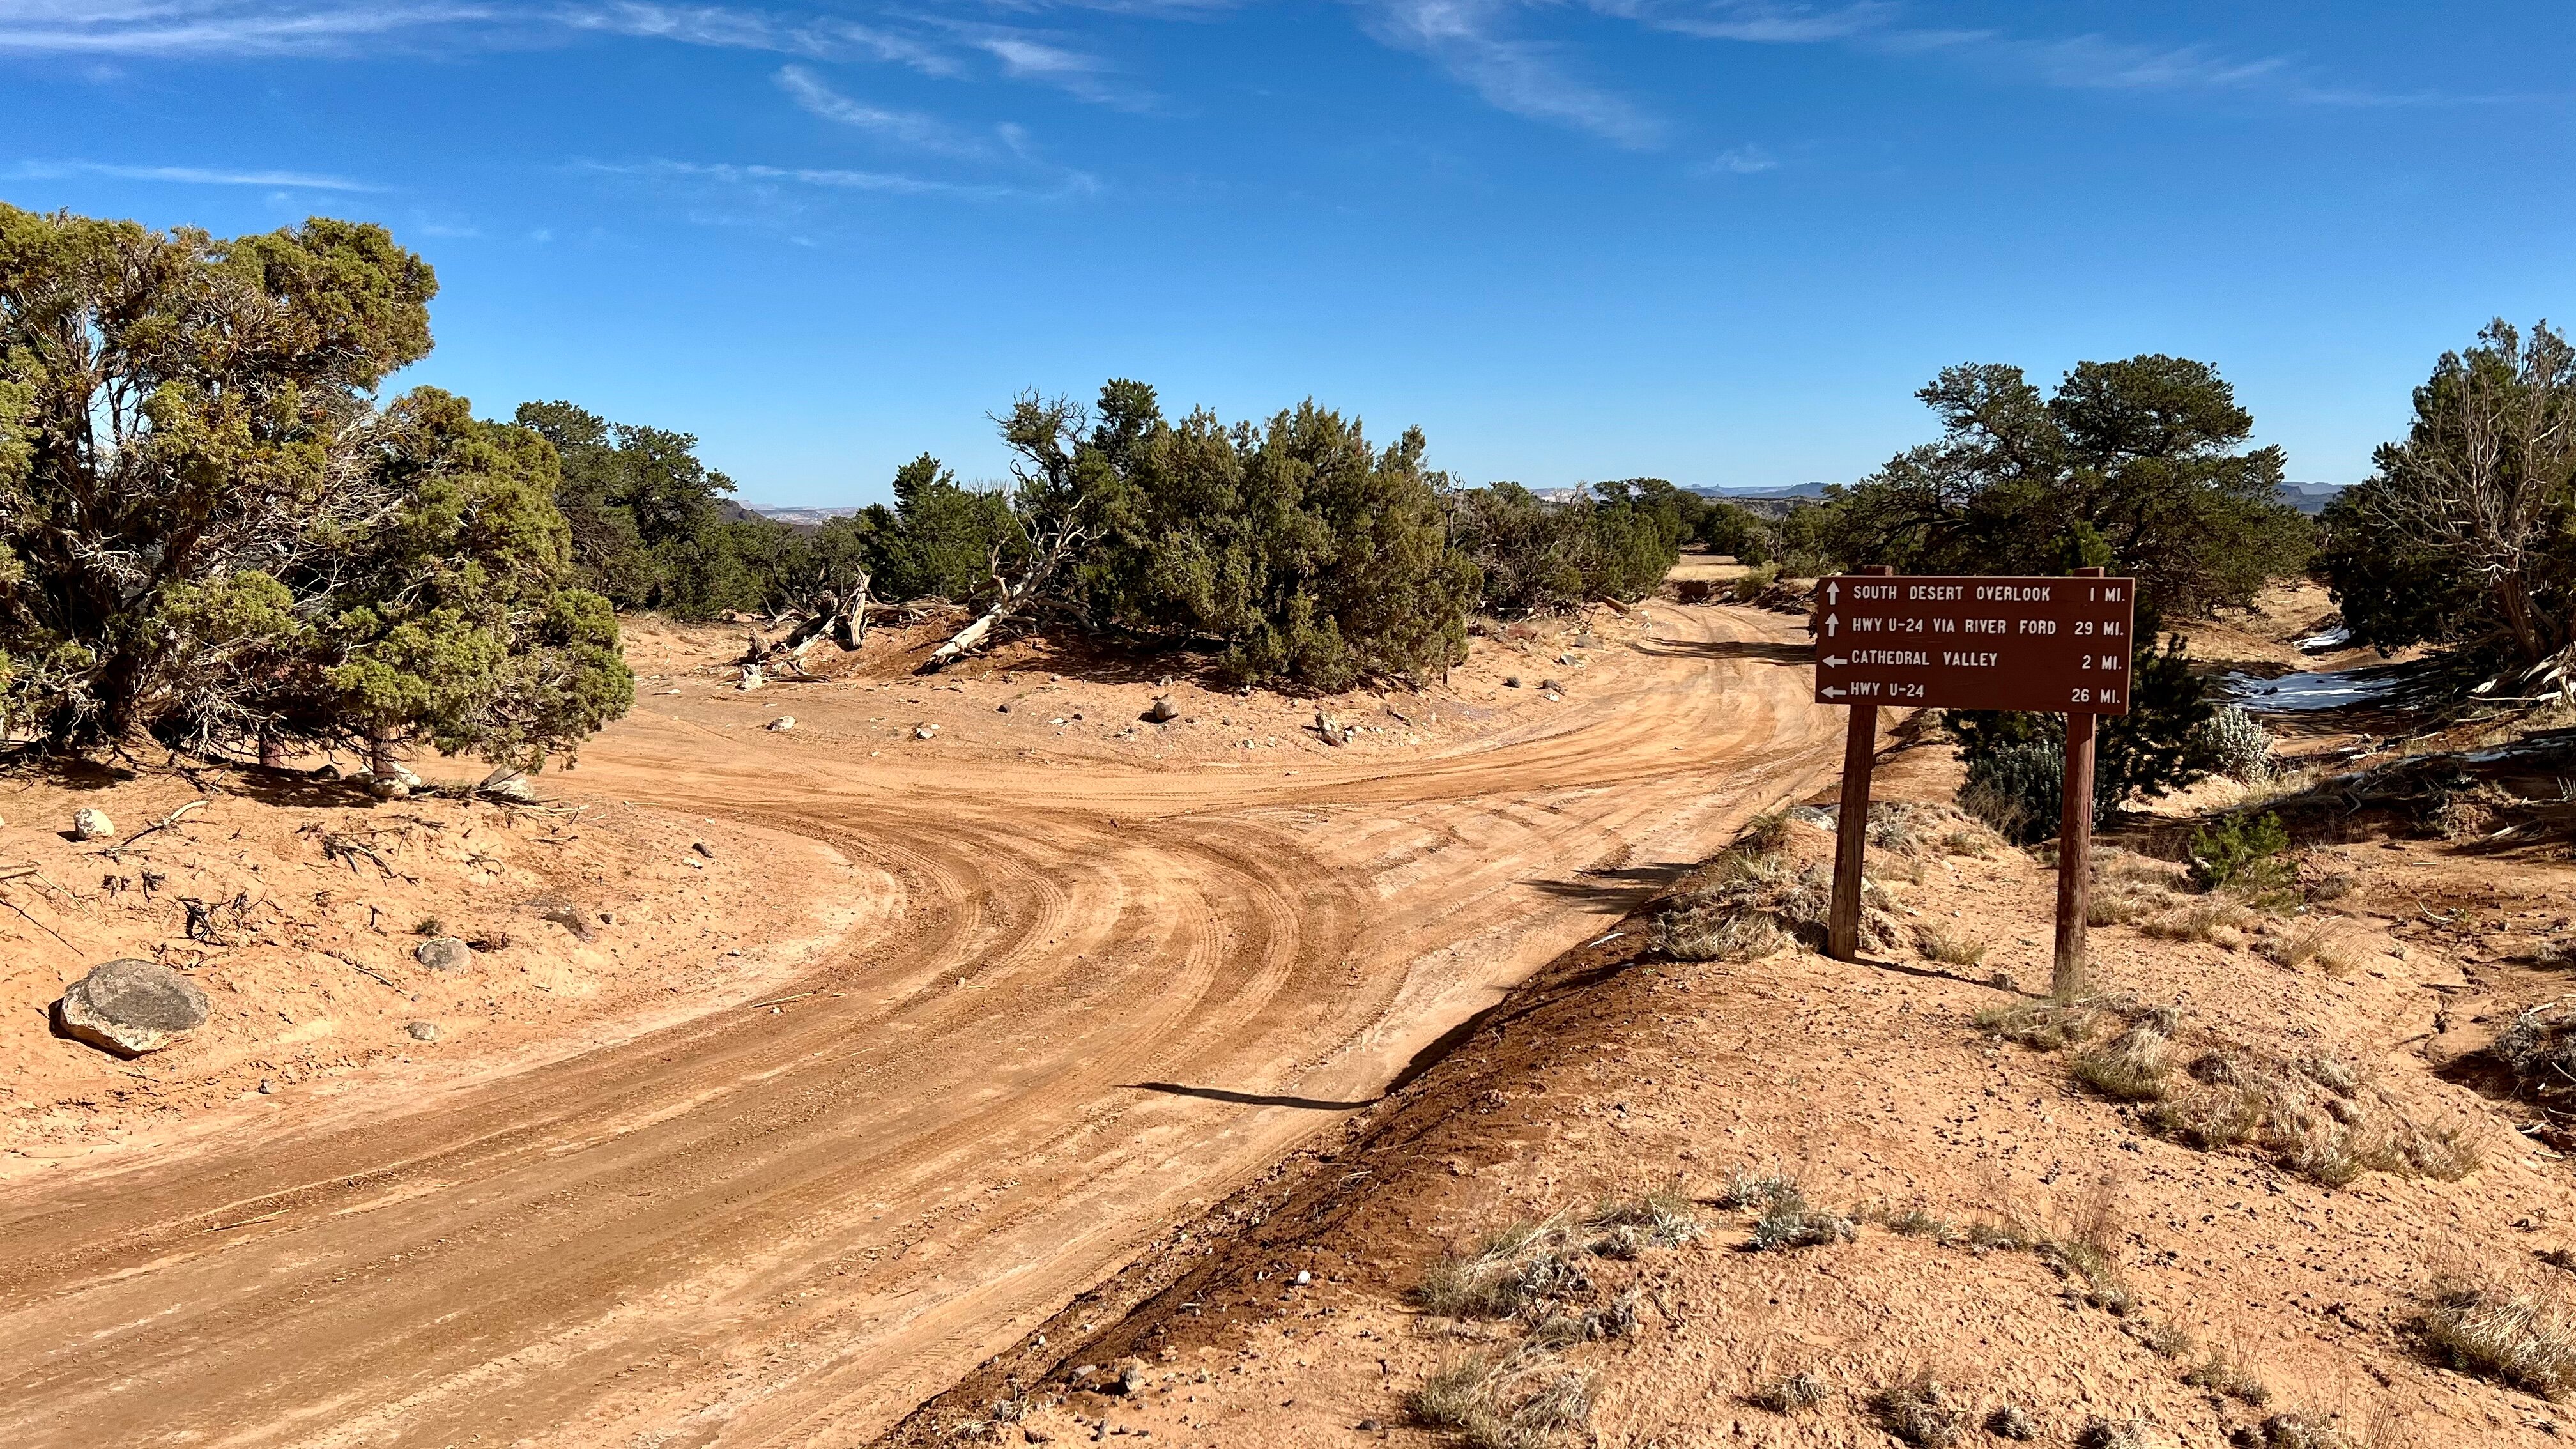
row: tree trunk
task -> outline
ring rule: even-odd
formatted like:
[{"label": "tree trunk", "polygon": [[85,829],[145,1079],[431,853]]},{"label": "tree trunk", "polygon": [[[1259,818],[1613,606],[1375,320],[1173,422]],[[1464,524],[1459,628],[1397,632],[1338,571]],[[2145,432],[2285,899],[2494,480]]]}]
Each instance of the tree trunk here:
[{"label": "tree trunk", "polygon": [[286,758],[283,744],[272,728],[264,727],[259,732],[258,742],[259,762],[264,769],[282,769],[286,767]]},{"label": "tree trunk", "polygon": [[381,777],[393,776],[399,767],[399,762],[393,751],[394,741],[393,731],[381,726],[371,726],[369,732],[369,767],[372,773]]}]

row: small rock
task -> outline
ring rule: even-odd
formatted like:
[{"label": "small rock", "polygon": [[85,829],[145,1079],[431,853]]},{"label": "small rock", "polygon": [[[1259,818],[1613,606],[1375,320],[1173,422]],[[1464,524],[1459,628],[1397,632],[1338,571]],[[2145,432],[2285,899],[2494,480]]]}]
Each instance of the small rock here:
[{"label": "small rock", "polygon": [[1542,681],[1539,688],[1544,691],[1561,693],[1563,688],[1560,682],[1551,678]]},{"label": "small rock", "polygon": [[403,1029],[410,1038],[422,1042],[433,1042],[439,1039],[442,1031],[435,1023],[415,1020],[406,1024]]},{"label": "small rock", "polygon": [[744,668],[742,677],[737,686],[738,690],[746,692],[760,689],[764,682],[760,666],[755,665]]},{"label": "small rock", "polygon": [[168,967],[144,960],[122,959],[105,962],[66,987],[55,1011],[57,1024],[66,1035],[119,1056],[131,1058],[169,1046],[205,1024],[209,1016],[208,998],[197,985]]},{"label": "small rock", "polygon": [[311,772],[311,778],[323,781],[335,781],[342,778],[342,773],[334,763],[326,762]]},{"label": "small rock", "polygon": [[1503,683],[1503,687],[1516,689],[1522,687],[1522,679],[1516,675],[1506,677]]},{"label": "small rock", "polygon": [[440,936],[422,942],[415,952],[416,958],[425,969],[442,972],[462,970],[470,962],[470,949],[462,939],[452,936]]},{"label": "small rock", "polygon": [[711,860],[715,858],[715,854],[710,846],[703,840],[694,840],[690,847],[693,852],[700,856]]},{"label": "small rock", "polygon": [[1383,1426],[1380,1421],[1374,1418],[1367,1418],[1358,1422],[1354,1427],[1356,1431],[1371,1433],[1380,1432]]},{"label": "small rock", "polygon": [[1311,1273],[1306,1270],[1301,1270],[1295,1276],[1294,1283],[1298,1286],[1309,1286],[1312,1281]]},{"label": "small rock", "polygon": [[581,940],[590,940],[596,931],[585,913],[568,901],[552,897],[538,897],[528,903],[528,910],[540,919],[551,921],[562,926]]},{"label": "small rock", "polygon": [[500,799],[523,803],[533,801],[535,791],[524,773],[505,765],[494,768],[477,786],[478,793]]},{"label": "small rock", "polygon": [[1177,719],[1181,712],[1168,698],[1157,697],[1142,716],[1145,721],[1155,723],[1164,723]]},{"label": "small rock", "polygon": [[257,1089],[260,1094],[265,1095],[275,1094],[276,1088],[272,1080],[263,1078],[259,1081]]},{"label": "small rock", "polygon": [[785,732],[790,731],[795,727],[796,721],[792,715],[782,715],[768,724],[765,728],[771,732]]},{"label": "small rock", "polygon": [[1114,1392],[1122,1396],[1131,1397],[1141,1395],[1146,1386],[1145,1378],[1140,1369],[1134,1366],[1128,1366],[1120,1371],[1114,1386]]},{"label": "small rock", "polygon": [[84,807],[75,811],[72,820],[72,833],[78,839],[83,841],[112,838],[115,832],[111,819],[103,812],[93,808]]},{"label": "small rock", "polygon": [[1012,706],[1010,702],[1005,701],[997,705],[996,710],[999,713],[1007,714],[1012,712]]},{"label": "small rock", "polygon": [[380,800],[392,800],[408,798],[412,788],[399,779],[389,776],[377,776],[368,780],[366,788],[371,796]]},{"label": "small rock", "polygon": [[935,726],[925,724],[916,726],[913,735],[918,740],[929,740],[935,737],[936,731]]}]

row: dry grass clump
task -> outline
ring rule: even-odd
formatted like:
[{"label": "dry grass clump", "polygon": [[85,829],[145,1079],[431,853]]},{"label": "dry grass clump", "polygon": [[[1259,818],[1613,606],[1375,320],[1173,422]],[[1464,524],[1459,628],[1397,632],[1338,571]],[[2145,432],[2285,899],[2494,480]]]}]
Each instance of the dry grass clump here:
[{"label": "dry grass clump", "polygon": [[2005,1403],[1997,1406],[1987,1417],[1984,1424],[1987,1433],[1999,1438],[2015,1441],[2028,1441],[2037,1437],[2038,1427],[2028,1412],[2013,1404]]},{"label": "dry grass clump", "polygon": [[1703,1231],[1690,1198],[1677,1189],[1653,1189],[1629,1197],[1603,1198],[1585,1219],[1586,1226],[1608,1231],[1589,1245],[1595,1255],[1624,1260],[1636,1257],[1642,1248],[1675,1248],[1700,1236]]},{"label": "dry grass clump", "polygon": [[2260,926],[2263,917],[2241,901],[2214,895],[2179,901],[2139,921],[2140,932],[2154,939],[2217,944],[2232,949],[2244,945],[2250,932]]},{"label": "dry grass clump", "polygon": [[2375,1414],[2359,1436],[2301,1412],[2289,1411],[2270,1416],[2254,1427],[2238,1429],[2232,1441],[2249,1449],[2391,1449],[2400,1441],[2394,1420],[2383,1414]]},{"label": "dry grass clump", "polygon": [[1828,1385],[1813,1372],[1801,1371],[1767,1380],[1746,1396],[1746,1401],[1755,1407],[1775,1413],[1786,1414],[1820,1403],[1829,1396]]},{"label": "dry grass clump", "polygon": [[2023,1228],[2027,1240],[2033,1241],[2044,1260],[2083,1284],[2085,1300],[2117,1316],[2127,1316],[2135,1305],[2134,1295],[2118,1263],[2116,1250],[2122,1231],[2119,1178],[2107,1171],[2090,1184],[2071,1212],[2046,1231]]},{"label": "dry grass clump", "polygon": [[1520,1357],[1471,1356],[1447,1365],[1406,1396],[1407,1411],[1425,1426],[1452,1431],[1474,1449],[1548,1449],[1570,1441],[1590,1426],[1590,1385],[1583,1375],[1554,1364],[1534,1364]]},{"label": "dry grass clump", "polygon": [[2179,1362],[2189,1357],[2198,1345],[2188,1330],[2162,1320],[2139,1319],[2131,1321],[2128,1332],[2158,1357]]},{"label": "dry grass clump", "polygon": [[2167,1094],[2171,1035],[2180,1025],[2180,1012],[2166,1006],[2138,1014],[2117,1037],[2102,1045],[2081,1050],[2072,1058],[2071,1071],[2077,1080],[2116,1101],[2157,1101]]},{"label": "dry grass clump", "polygon": [[2137,1419],[2107,1420],[2096,1418],[2089,1421],[2074,1439],[2078,1449],[2155,1449],[2156,1440],[2149,1425]]},{"label": "dry grass clump", "polygon": [[[2069,1072],[2081,1083],[2113,1101],[2149,1103],[2139,1122],[2158,1135],[2207,1152],[2254,1146],[2289,1170],[2330,1187],[2343,1187],[2367,1171],[2453,1182],[2475,1170],[2481,1160],[2473,1143],[2456,1124],[2426,1126],[2413,1120],[2386,1090],[2367,1083],[2348,1065],[2325,1056],[2285,1057],[2219,1042],[2202,1049],[2182,1074],[2173,1071],[2181,1015],[2170,1007],[2147,1008],[2123,1001],[2086,1000],[2002,1005],[1978,1013],[1974,1023],[1989,1034],[2042,1051],[2074,1049]],[[2555,1072],[2563,1055],[2566,1082],[2576,1082],[2576,1010],[2525,1029],[2520,1022],[2494,1049],[2509,1064],[2528,1059],[2538,1071]],[[2097,1033],[2112,1021],[2122,1024],[2117,1036],[2097,1042]]]},{"label": "dry grass clump", "polygon": [[2457,1370],[2493,1380],[2555,1401],[2576,1384],[2576,1326],[2563,1299],[2554,1293],[2518,1291],[2493,1283],[2454,1279],[2438,1283],[2423,1304],[2415,1327],[2426,1348]]},{"label": "dry grass clump", "polygon": [[2454,1125],[2424,1127],[2407,1116],[2389,1094],[2364,1082],[2350,1066],[2328,1057],[2282,1058],[2231,1046],[2206,1051],[2189,1065],[2187,1080],[2145,1113],[2144,1123],[2161,1135],[2198,1149],[2217,1151],[2250,1145],[2269,1154],[2283,1167],[2330,1187],[2343,1187],[2367,1171],[2453,1181],[2474,1170],[2480,1160],[2474,1147]]},{"label": "dry grass clump", "polygon": [[2061,1049],[2085,1041],[2112,1012],[2104,1004],[2090,1000],[2063,1003],[2050,1001],[2001,1004],[1982,1009],[1971,1020],[1982,1032],[2042,1052]]},{"label": "dry grass clump", "polygon": [[1757,1219],[1748,1248],[1755,1251],[1782,1250],[1852,1241],[1858,1226],[1852,1216],[1814,1208],[1806,1199],[1796,1177],[1784,1173],[1750,1174],[1738,1169],[1715,1201],[1723,1209],[1753,1213]]},{"label": "dry grass clump", "polygon": [[1884,1429],[1890,1434],[1921,1449],[1943,1449],[1960,1441],[1974,1419],[1973,1406],[1956,1390],[1944,1385],[1927,1372],[1918,1372],[1873,1394],[1868,1404]]},{"label": "dry grass clump", "polygon": [[2240,1343],[2224,1347],[2212,1345],[2198,1363],[2184,1373],[2182,1382],[2194,1387],[2259,1408],[2270,1401],[2270,1390],[2261,1379],[2251,1358]]},{"label": "dry grass clump", "polygon": [[1514,1224],[1489,1237],[1473,1256],[1445,1258],[1433,1266],[1413,1296],[1428,1311],[1448,1317],[1497,1319],[1542,1317],[1555,1305],[1590,1291],[1593,1284],[1581,1265],[1581,1251],[1559,1221]]},{"label": "dry grass clump", "polygon": [[[1776,854],[1754,854],[1737,848],[1719,857],[1701,877],[1677,895],[1673,906],[1657,923],[1663,951],[1682,960],[1753,960],[1769,954],[1794,940],[1818,950],[1826,941],[1832,894],[1831,870],[1821,863],[1797,864]],[[1890,900],[1882,888],[1866,884],[1860,943],[1865,950],[1894,950],[1898,938]]]},{"label": "dry grass clump", "polygon": [[2576,1086],[2576,997],[2539,1004],[2523,1011],[2490,1047],[2490,1053],[2512,1072],[2523,1092],[2544,1100],[2563,1096]]},{"label": "dry grass clump", "polygon": [[2331,975],[2341,977],[2358,968],[2368,955],[2354,938],[2353,928],[2347,923],[2329,919],[2311,918],[2294,924],[2288,931],[2265,941],[2261,948],[2263,954],[2280,965],[2294,969],[2312,962]]},{"label": "dry grass clump", "polygon": [[1925,958],[1945,964],[1961,966],[1975,966],[1983,963],[1990,949],[1988,943],[1970,935],[1962,929],[1937,923],[1919,927],[1916,936],[1918,950]]}]

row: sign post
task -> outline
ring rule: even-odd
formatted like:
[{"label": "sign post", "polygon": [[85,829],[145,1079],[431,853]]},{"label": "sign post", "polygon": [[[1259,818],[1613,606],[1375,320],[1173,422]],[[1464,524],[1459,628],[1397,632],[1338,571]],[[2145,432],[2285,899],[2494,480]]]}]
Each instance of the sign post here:
[{"label": "sign post", "polygon": [[[1828,953],[1839,960],[1857,960],[1866,839],[1879,706],[1874,701],[1850,705],[1838,818],[1834,886],[1828,924]],[[1874,577],[1892,576],[1893,569],[1884,565],[1865,568],[1861,573]]]},{"label": "sign post", "polygon": [[1828,948],[1837,959],[1857,959],[1869,786],[1878,706],[2063,713],[2067,718],[2054,986],[2061,996],[2078,990],[2083,975],[2097,716],[2128,712],[2135,582],[2086,568],[2069,577],[1898,576],[1882,568],[1820,580],[1816,594],[1817,702],[1851,708]]}]

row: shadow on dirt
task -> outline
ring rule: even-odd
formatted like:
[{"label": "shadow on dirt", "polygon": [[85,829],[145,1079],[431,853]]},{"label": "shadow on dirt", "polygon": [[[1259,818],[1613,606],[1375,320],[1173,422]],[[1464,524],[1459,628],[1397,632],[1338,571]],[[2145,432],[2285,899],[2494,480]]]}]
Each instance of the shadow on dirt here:
[{"label": "shadow on dirt", "polygon": [[1787,665],[1813,664],[1814,644],[1751,640],[1697,641],[1649,638],[1631,646],[1637,651],[1653,658],[1677,659],[1750,660]]},{"label": "shadow on dirt", "polygon": [[1151,1081],[1121,1084],[1129,1088],[1241,1105],[1274,1106],[1323,1111],[1354,1111],[1375,1105],[1381,1098],[1352,1101],[1337,1101],[1293,1096],[1249,1093],[1227,1089]]},{"label": "shadow on dirt", "polygon": [[1622,914],[1635,909],[1656,895],[1672,888],[1689,868],[1679,864],[1584,871],[1567,880],[1534,880],[1522,882],[1557,898],[1619,908]]}]

